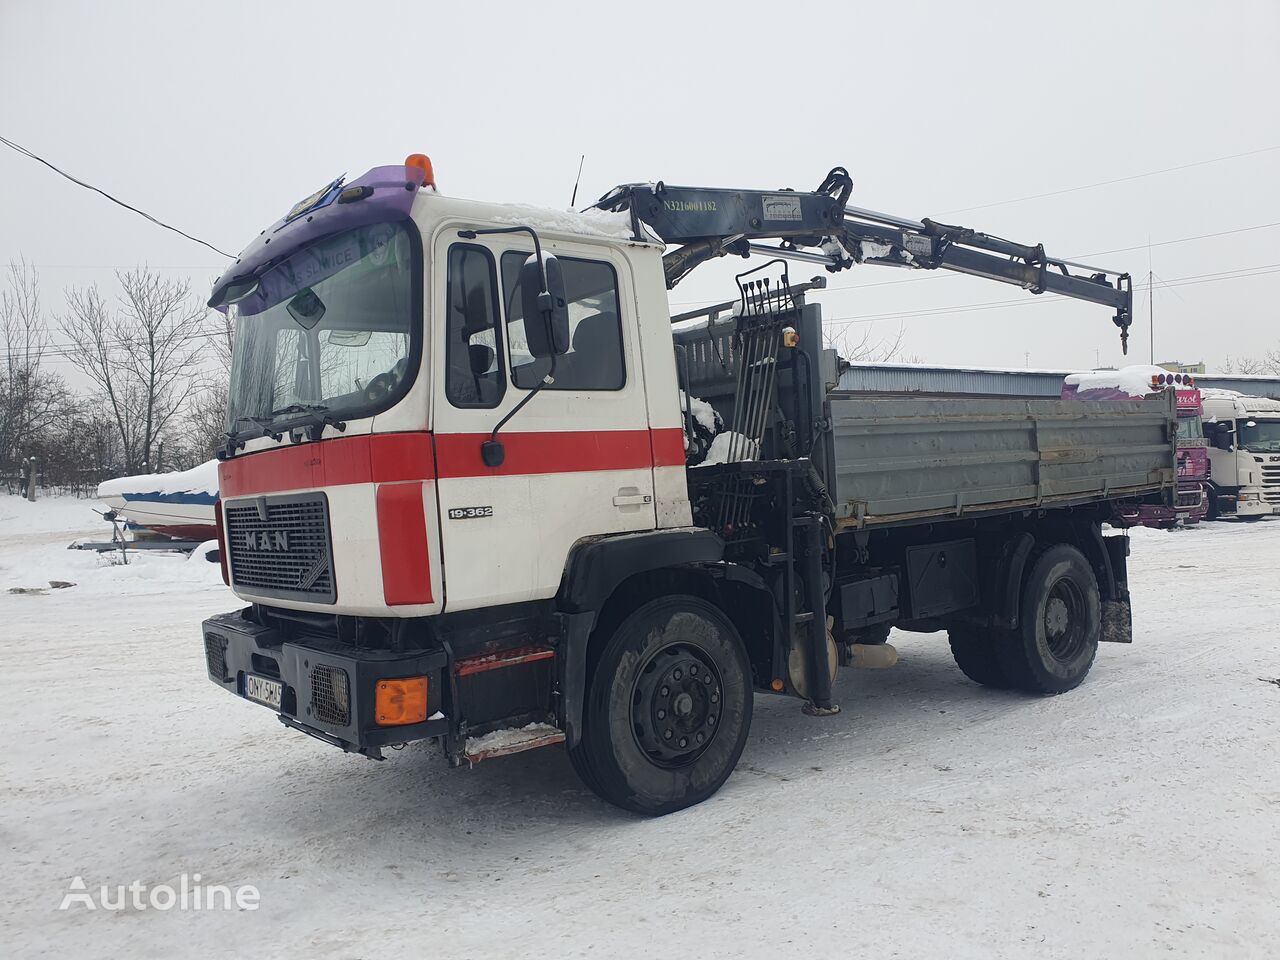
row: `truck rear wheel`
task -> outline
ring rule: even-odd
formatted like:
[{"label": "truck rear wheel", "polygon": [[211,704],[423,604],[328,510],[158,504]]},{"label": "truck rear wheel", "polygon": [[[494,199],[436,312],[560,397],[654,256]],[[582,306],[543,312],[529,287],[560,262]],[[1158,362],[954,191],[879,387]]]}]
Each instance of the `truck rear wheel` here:
[{"label": "truck rear wheel", "polygon": [[1023,586],[1020,603],[1019,627],[1015,630],[1002,632],[996,647],[1000,665],[1012,686],[1031,693],[1058,694],[1073,689],[1085,679],[1095,658],[1101,633],[1100,593],[1093,569],[1083,554],[1074,545],[1058,544],[1045,549],[1034,558]]},{"label": "truck rear wheel", "polygon": [[999,635],[1008,632],[994,629],[966,626],[948,628],[948,638],[954,660],[966,677],[982,685],[998,689],[1005,689],[1011,686],[999,659],[997,644],[1005,639]]},{"label": "truck rear wheel", "polygon": [[698,803],[715,793],[733,771],[744,747],[750,724],[753,701],[749,662],[743,645],[731,621],[711,603],[694,596],[680,595],[649,601],[628,616],[607,638],[588,678],[582,739],[570,752],[571,762],[587,786],[608,802],[637,813],[660,816]]}]

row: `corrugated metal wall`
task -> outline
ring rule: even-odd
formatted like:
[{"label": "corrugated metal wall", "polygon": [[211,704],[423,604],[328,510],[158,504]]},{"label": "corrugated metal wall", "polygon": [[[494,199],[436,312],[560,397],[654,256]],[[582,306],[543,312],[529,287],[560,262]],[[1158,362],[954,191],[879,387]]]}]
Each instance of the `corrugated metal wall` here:
[{"label": "corrugated metal wall", "polygon": [[[952,367],[916,364],[853,364],[840,376],[839,390],[857,393],[898,393],[959,394],[974,396],[993,396],[1058,397],[1065,377],[1075,370]],[[1280,399],[1280,377],[1257,377],[1218,375],[1196,375],[1196,381],[1199,386],[1236,390],[1242,393]]]}]

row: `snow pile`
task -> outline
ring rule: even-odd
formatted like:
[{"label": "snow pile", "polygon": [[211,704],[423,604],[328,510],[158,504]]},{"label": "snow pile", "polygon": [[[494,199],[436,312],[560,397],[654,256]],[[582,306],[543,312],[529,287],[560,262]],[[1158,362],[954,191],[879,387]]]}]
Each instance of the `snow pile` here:
[{"label": "snow pile", "polygon": [[511,214],[493,218],[498,222],[530,226],[541,232],[596,236],[615,239],[631,239],[632,235],[630,215],[622,212],[611,212],[593,208],[583,212],[578,212],[570,209],[560,210],[520,204],[510,204],[505,207]]},{"label": "snow pile", "polygon": [[684,391],[680,389],[679,394],[681,411],[688,409],[696,423],[713,435],[722,428],[722,420],[709,402],[697,397],[688,397]]},{"label": "snow pile", "polygon": [[111,528],[94,511],[103,512],[108,508],[97,501],[72,497],[38,497],[34,503],[15,495],[0,495],[0,540],[9,541],[21,535],[48,533],[79,534],[104,531],[108,540]]},{"label": "snow pile", "polygon": [[[119,551],[98,552],[90,550],[68,549],[68,539],[44,534],[39,545],[17,545],[0,557],[0,595],[17,591],[44,592],[52,581],[69,581],[75,587],[57,591],[59,601],[99,603],[104,598],[169,593],[180,595],[187,591],[227,591],[222,581],[220,564],[208,561],[208,548],[200,549],[191,557],[176,551],[129,551],[127,564],[123,563]],[[81,538],[109,540],[108,531],[105,536]],[[226,600],[232,607],[235,601],[228,592]]]},{"label": "snow pile", "polygon": [[715,436],[724,429],[723,420],[710,403],[697,397],[687,396],[684,391],[678,390],[682,424],[687,404],[692,418],[692,435],[685,435],[686,465],[690,466],[702,463],[713,443]]},{"label": "snow pile", "polygon": [[1161,387],[1152,387],[1151,377],[1168,376],[1168,371],[1154,365],[1134,365],[1115,370],[1098,370],[1068,375],[1064,381],[1062,398],[1105,399],[1142,398],[1160,391]]},{"label": "snow pile", "polygon": [[538,739],[557,736],[560,732],[558,728],[546,723],[534,722],[520,728],[507,728],[496,730],[476,738],[469,738],[466,745],[466,754],[473,756],[484,754],[504,753]]},{"label": "snow pile", "polygon": [[728,431],[715,436],[702,465],[724,464],[730,461],[730,447],[733,446],[733,457],[732,462],[737,462],[755,459],[758,453],[758,443],[734,431]]},{"label": "snow pile", "polygon": [[189,470],[118,478],[100,483],[97,493],[99,498],[156,493],[168,495],[177,494],[204,494],[216,498],[218,494],[218,460],[211,460]]},{"label": "snow pile", "polygon": [[1219,388],[1201,388],[1201,394],[1202,400],[1228,400],[1233,401],[1245,398],[1246,395],[1234,390]]}]

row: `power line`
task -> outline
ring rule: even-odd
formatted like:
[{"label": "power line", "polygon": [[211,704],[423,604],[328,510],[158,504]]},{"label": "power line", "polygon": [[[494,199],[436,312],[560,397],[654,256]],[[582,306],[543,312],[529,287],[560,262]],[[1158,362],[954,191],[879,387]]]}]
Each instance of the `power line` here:
[{"label": "power line", "polygon": [[[841,327],[862,323],[872,323],[894,319],[913,319],[1019,306],[1030,306],[1066,302],[1074,299],[1056,294],[1049,294],[1031,298],[1021,297],[953,306],[832,318],[824,321],[824,327]],[[1165,280],[1157,277],[1156,283],[1163,288],[1169,288],[1253,277],[1280,273],[1280,262],[1213,273],[1186,276]],[[41,351],[41,359],[52,358],[50,362],[71,362],[70,355],[77,348],[75,344],[59,344],[50,344]],[[210,330],[187,335],[182,342],[226,335],[224,330]],[[1134,288],[1141,292],[1150,289],[1151,284],[1140,284]],[[108,341],[107,346],[121,346],[125,341]],[[4,357],[8,359],[19,355],[17,351],[9,351]]]},{"label": "power line", "polygon": [[116,204],[141,216],[155,224],[202,245],[229,259],[234,259],[233,255],[226,252],[203,240],[193,236],[115,197],[103,190],[79,179],[62,170],[49,161],[39,156],[22,146],[0,135],[0,142],[23,155],[40,163],[67,179],[76,184],[97,193]]},{"label": "power line", "polygon": [[[1051,294],[1030,299],[1025,297],[968,304],[955,307],[941,307],[910,311],[900,311],[877,314],[834,318],[824,322],[824,327],[878,322],[884,320],[918,318],[969,312],[977,310],[1006,308],[1019,305],[1029,306],[1065,302],[1074,298]],[[1173,287],[1240,279],[1271,274],[1280,272],[1280,264],[1270,264],[1211,274],[1192,275],[1159,282],[1163,287]],[[1140,291],[1148,289],[1149,285],[1143,284],[1135,288]]]},{"label": "power line", "polygon": [[944,211],[943,215],[991,208],[1010,204],[1051,197],[1145,178],[1264,153],[1280,150],[1280,145],[1214,158],[1188,163],[1161,169],[1038,194],[998,201],[962,208]]}]

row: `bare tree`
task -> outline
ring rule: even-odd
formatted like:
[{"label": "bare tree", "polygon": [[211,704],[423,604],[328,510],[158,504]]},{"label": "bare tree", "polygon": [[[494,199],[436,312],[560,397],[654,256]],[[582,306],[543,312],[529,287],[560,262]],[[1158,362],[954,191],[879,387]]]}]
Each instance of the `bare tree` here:
[{"label": "bare tree", "polygon": [[1228,355],[1223,363],[1219,366],[1220,372],[1227,374],[1254,375],[1280,375],[1280,347],[1269,351],[1262,357],[1240,357],[1234,358]]},{"label": "bare tree", "polygon": [[145,268],[116,274],[121,290],[118,309],[110,309],[96,287],[73,289],[67,296],[68,313],[59,321],[63,332],[73,344],[69,359],[92,381],[114,422],[123,453],[125,472],[150,472],[162,465],[156,462],[162,437],[200,385],[201,350],[208,341],[204,329],[206,310],[191,294],[188,280],[167,280]]},{"label": "bare tree", "polygon": [[873,323],[861,327],[862,337],[853,337],[851,325],[836,329],[831,327],[824,328],[824,339],[827,347],[836,350],[842,360],[852,363],[862,363],[914,362],[918,358],[904,356],[905,329],[900,325],[893,337],[876,337]]},{"label": "bare tree", "polygon": [[47,326],[40,302],[38,272],[23,260],[8,265],[7,288],[0,292],[0,348],[3,352],[3,362],[0,366],[0,468],[8,472],[64,410],[68,402],[68,392],[62,378],[44,369],[43,362],[50,346]]},{"label": "bare tree", "polygon": [[203,389],[192,399],[188,416],[188,429],[197,450],[203,451],[203,459],[207,459],[224,442],[229,404],[229,388],[234,336],[233,322],[227,314],[217,313],[213,321],[213,330],[209,338],[211,358],[210,369]]}]

